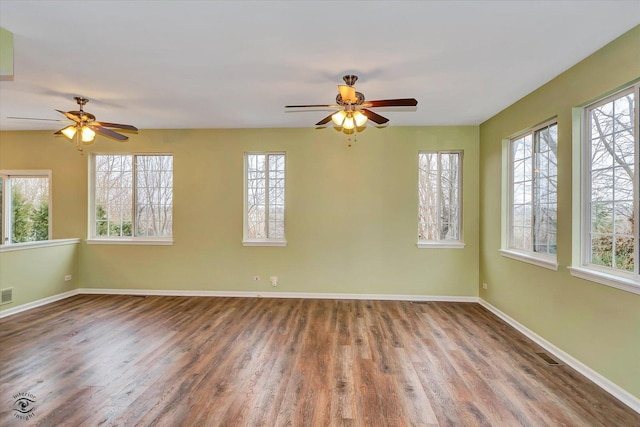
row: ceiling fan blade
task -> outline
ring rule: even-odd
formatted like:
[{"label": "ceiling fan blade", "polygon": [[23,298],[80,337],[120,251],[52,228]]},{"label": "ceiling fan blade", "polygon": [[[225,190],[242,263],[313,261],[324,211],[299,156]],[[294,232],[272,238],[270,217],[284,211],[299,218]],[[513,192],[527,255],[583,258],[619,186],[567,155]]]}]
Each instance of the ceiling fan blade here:
[{"label": "ceiling fan blade", "polygon": [[104,127],[121,129],[131,131],[137,131],[139,130],[135,126],[123,124],[111,123],[105,122],[99,121],[101,122],[94,121],[90,124]]},{"label": "ceiling fan blade", "polygon": [[290,105],[283,107],[286,108],[343,108],[339,105],[333,104],[311,104],[309,105]]},{"label": "ceiling fan blade", "polygon": [[59,110],[55,110],[64,115],[69,119],[71,120],[79,123],[81,121],[79,117],[72,113]]},{"label": "ceiling fan blade", "polygon": [[402,99],[393,99],[381,100],[365,101],[361,106],[368,108],[382,107],[393,106],[416,106],[418,102],[413,98],[404,98]]},{"label": "ceiling fan blade", "polygon": [[87,125],[88,127],[96,132],[109,137],[122,141],[127,141],[128,137],[119,134],[101,126],[91,123]]},{"label": "ceiling fan blade", "polygon": [[367,118],[374,122],[378,124],[382,124],[386,123],[390,120],[372,111],[365,109],[361,109],[363,110],[360,110]]},{"label": "ceiling fan blade", "polygon": [[11,119],[30,120],[47,121],[64,122],[64,120],[56,119],[49,119],[39,118],[21,117],[7,117],[7,119]]},{"label": "ceiling fan blade", "polygon": [[317,123],[316,122],[316,126],[321,126],[325,125],[330,122],[331,122],[333,114],[335,114],[336,113],[332,113]]},{"label": "ceiling fan blade", "polygon": [[357,98],[355,89],[351,86],[343,85],[338,85],[338,89],[343,101],[344,102],[354,104],[357,102]]}]

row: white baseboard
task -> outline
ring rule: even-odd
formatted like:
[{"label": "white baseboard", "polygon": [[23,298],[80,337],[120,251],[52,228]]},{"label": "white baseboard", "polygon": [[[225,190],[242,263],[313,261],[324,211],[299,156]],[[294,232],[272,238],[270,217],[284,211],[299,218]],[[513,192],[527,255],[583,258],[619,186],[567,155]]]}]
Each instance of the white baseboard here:
[{"label": "white baseboard", "polygon": [[57,301],[79,294],[79,289],[75,289],[70,291],[48,297],[15,307],[0,311],[0,318],[1,318],[16,314]]},{"label": "white baseboard", "polygon": [[478,303],[478,297],[460,296],[399,295],[376,294],[317,293],[258,292],[238,291],[201,291],[179,290],[155,290],[133,289],[109,289],[79,288],[74,290],[52,296],[8,309],[0,311],[0,318],[19,313],[76,295],[83,294],[129,295],[176,296],[232,297],[267,298],[287,298],[320,299],[367,300],[429,301],[438,302],[465,302]]},{"label": "white baseboard", "polygon": [[215,297],[238,297],[261,298],[289,298],[312,299],[331,299],[354,300],[387,300],[410,301],[458,302],[478,302],[478,297],[460,296],[445,296],[411,295],[373,294],[322,293],[284,292],[260,292],[238,291],[209,291],[203,290],[199,291],[185,290],[154,290],[132,289],[104,289],[80,288],[78,293],[83,294],[137,295],[170,296],[192,296]]},{"label": "white baseboard", "polygon": [[574,369],[636,412],[640,414],[640,398],[636,397],[569,354],[559,348],[495,307],[480,297],[478,303],[536,343]]}]

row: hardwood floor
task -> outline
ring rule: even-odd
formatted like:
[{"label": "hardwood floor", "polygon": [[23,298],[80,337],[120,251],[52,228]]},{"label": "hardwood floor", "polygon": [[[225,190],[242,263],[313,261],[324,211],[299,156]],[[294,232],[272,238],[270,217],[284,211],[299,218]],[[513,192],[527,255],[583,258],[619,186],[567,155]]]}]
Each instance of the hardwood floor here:
[{"label": "hardwood floor", "polygon": [[470,303],[419,303],[387,301],[263,299],[245,298],[104,296],[80,295],[0,320],[0,426],[27,425],[13,406],[20,393],[30,393],[33,410],[28,424],[55,426],[257,426],[393,426],[416,425],[451,426],[640,426],[640,416],[565,365],[551,366],[535,353],[545,351],[479,305]]}]

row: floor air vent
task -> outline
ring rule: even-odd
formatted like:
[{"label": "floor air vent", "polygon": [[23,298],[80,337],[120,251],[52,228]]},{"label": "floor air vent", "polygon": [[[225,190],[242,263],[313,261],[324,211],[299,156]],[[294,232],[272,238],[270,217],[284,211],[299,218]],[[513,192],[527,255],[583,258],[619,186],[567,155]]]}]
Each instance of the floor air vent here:
[{"label": "floor air vent", "polygon": [[561,364],[546,353],[542,352],[538,352],[540,353],[535,353],[548,364],[551,365],[557,365]]},{"label": "floor air vent", "polygon": [[8,289],[4,289],[0,290],[0,304],[4,304],[11,303],[12,301],[13,288],[6,288]]}]

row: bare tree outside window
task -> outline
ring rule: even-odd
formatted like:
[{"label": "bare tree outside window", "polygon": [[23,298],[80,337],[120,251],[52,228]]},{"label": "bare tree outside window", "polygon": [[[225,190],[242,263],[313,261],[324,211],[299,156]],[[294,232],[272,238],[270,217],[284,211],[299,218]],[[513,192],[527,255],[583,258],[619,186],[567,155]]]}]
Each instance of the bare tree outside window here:
[{"label": "bare tree outside window", "polygon": [[246,155],[246,199],[245,238],[252,240],[277,239],[284,239],[285,178],[285,153],[251,153]]},{"label": "bare tree outside window", "polygon": [[173,188],[172,155],[94,155],[94,203],[95,237],[168,237],[172,235]]},{"label": "bare tree outside window", "polygon": [[541,127],[515,138],[510,141],[510,184],[511,190],[510,201],[509,248],[548,255],[556,255],[557,248],[557,123],[552,123]]},{"label": "bare tree outside window", "polygon": [[418,241],[460,241],[461,205],[460,201],[462,152],[420,152],[418,158],[419,162],[418,187],[419,210],[418,215]]},{"label": "bare tree outside window", "polygon": [[136,220],[136,236],[170,237],[172,233],[173,181],[173,172],[172,156],[166,155],[147,155],[143,156],[136,156],[136,202],[135,206]]},{"label": "bare tree outside window", "polygon": [[133,237],[132,203],[133,193],[133,178],[132,174],[133,164],[133,157],[129,155],[95,155],[94,195],[95,199],[95,236],[100,237]]},{"label": "bare tree outside window", "polygon": [[587,109],[588,125],[590,199],[589,204],[589,221],[590,263],[624,271],[636,272],[635,258],[638,250],[638,231],[635,223],[638,207],[637,185],[635,173],[637,142],[637,124],[635,120],[635,94],[631,89],[597,104]]}]

